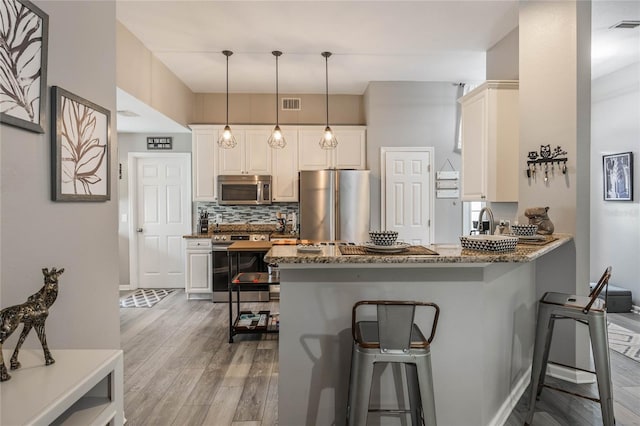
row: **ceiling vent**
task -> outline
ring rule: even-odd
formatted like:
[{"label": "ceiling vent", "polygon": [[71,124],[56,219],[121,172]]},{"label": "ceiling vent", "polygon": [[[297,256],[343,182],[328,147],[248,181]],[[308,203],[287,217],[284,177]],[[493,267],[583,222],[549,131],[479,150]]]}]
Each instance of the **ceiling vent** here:
[{"label": "ceiling vent", "polygon": [[117,114],[124,117],[139,117],[139,114],[129,110],[119,110],[118,109]]},{"label": "ceiling vent", "polygon": [[282,98],[282,110],[297,111],[301,110],[301,98]]},{"label": "ceiling vent", "polygon": [[627,29],[631,29],[636,28],[640,26],[640,21],[636,20],[623,20],[614,25],[610,27],[611,29],[618,28]]}]

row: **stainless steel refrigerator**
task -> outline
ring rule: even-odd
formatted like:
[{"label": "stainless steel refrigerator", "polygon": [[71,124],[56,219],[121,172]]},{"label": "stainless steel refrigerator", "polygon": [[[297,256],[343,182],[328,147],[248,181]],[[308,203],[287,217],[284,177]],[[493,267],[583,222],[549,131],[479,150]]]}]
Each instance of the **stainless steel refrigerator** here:
[{"label": "stainless steel refrigerator", "polygon": [[370,171],[366,170],[333,170],[301,171],[299,178],[299,191],[300,239],[327,241],[338,240],[359,243],[365,242],[369,240],[368,234],[370,222]]}]

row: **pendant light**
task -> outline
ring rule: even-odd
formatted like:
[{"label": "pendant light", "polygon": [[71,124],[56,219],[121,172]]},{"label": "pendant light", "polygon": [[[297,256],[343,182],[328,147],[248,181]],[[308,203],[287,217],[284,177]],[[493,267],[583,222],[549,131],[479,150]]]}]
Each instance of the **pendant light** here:
[{"label": "pendant light", "polygon": [[237,144],[236,140],[231,131],[229,124],[229,88],[228,77],[229,73],[228,70],[229,56],[233,55],[233,51],[225,50],[221,53],[226,56],[226,124],[222,134],[218,141],[219,148],[227,149],[234,148]]},{"label": "pendant light", "polygon": [[282,51],[272,51],[272,53],[275,57],[276,61],[276,124],[274,128],[272,133],[268,139],[268,144],[271,148],[278,149],[284,148],[286,146],[286,142],[284,137],[279,126],[279,108],[278,85],[278,58],[282,55]]},{"label": "pendant light", "polygon": [[322,55],[325,59],[326,90],[326,127],[323,135],[319,142],[320,147],[323,149],[333,149],[337,147],[338,142],[334,134],[329,125],[329,109],[328,102],[329,104],[328,91],[328,58],[333,54],[330,52],[322,52],[321,56]]}]

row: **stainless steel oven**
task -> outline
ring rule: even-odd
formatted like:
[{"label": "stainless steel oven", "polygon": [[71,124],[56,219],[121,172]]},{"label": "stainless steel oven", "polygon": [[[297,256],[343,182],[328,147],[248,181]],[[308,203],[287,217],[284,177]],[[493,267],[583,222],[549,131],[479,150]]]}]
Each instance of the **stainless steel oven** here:
[{"label": "stainless steel oven", "polygon": [[[214,234],[212,240],[213,302],[228,302],[229,262],[229,256],[227,251],[227,247],[236,241],[248,240],[255,241],[264,241],[269,239],[268,234],[253,234],[236,232],[234,233],[226,233]],[[238,270],[234,262],[232,266],[232,275],[242,272],[267,272],[267,267],[262,258],[262,254],[256,253],[239,253]],[[240,297],[241,301],[269,301],[269,285],[262,286],[264,287],[257,286],[255,290],[241,291]],[[233,297],[235,301],[235,291]]]}]

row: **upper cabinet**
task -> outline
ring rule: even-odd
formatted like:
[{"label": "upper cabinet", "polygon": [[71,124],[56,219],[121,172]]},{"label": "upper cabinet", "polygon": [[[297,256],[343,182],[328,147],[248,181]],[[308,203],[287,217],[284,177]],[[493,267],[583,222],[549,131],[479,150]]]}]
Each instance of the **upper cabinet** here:
[{"label": "upper cabinet", "polygon": [[272,202],[298,202],[298,132],[295,127],[291,128],[282,126],[282,131],[287,143],[283,149],[272,149]]},{"label": "upper cabinet", "polygon": [[217,146],[218,131],[218,127],[202,125],[192,125],[192,163],[193,201],[215,201],[216,187],[214,165]]},{"label": "upper cabinet", "polygon": [[271,174],[272,167],[271,158],[273,150],[268,146],[267,141],[271,133],[271,129],[264,126],[253,128],[243,128],[239,126],[235,126],[232,130],[237,142],[237,147],[230,149],[218,148],[218,175],[236,175],[240,174],[257,175],[267,175]]},{"label": "upper cabinet", "polygon": [[332,150],[328,150],[322,149],[319,145],[319,141],[323,134],[325,126],[305,126],[299,128],[299,148],[298,157],[300,170],[319,170],[331,168],[348,169],[366,169],[366,127],[362,126],[331,126],[334,132],[338,141],[338,146]]},{"label": "upper cabinet", "polygon": [[462,199],[466,201],[518,202],[518,176],[519,128],[518,81],[487,81],[460,99],[462,114],[462,176],[461,183]]}]

